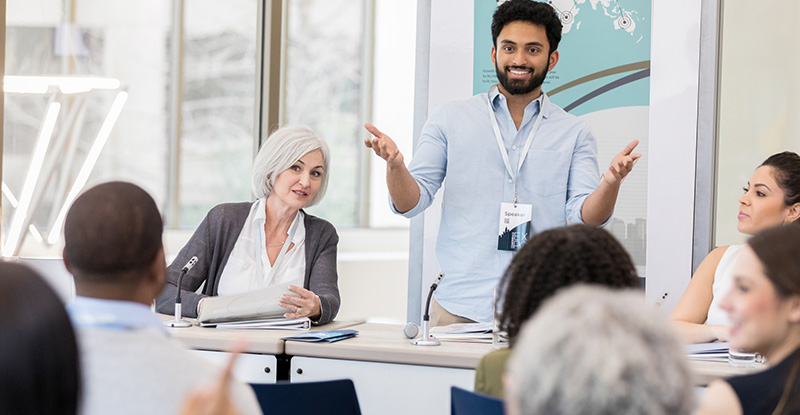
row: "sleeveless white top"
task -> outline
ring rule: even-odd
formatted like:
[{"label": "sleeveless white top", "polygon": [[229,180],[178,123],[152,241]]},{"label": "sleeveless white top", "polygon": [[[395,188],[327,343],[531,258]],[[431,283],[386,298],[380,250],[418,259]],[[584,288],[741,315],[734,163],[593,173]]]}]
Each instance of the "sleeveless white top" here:
[{"label": "sleeveless white top", "polygon": [[739,245],[730,245],[721,258],[714,275],[714,280],[712,288],[713,299],[708,311],[705,324],[712,325],[721,325],[730,326],[731,324],[727,312],[720,308],[720,303],[731,288],[733,284],[733,267],[738,254],[745,245],[741,244]]}]

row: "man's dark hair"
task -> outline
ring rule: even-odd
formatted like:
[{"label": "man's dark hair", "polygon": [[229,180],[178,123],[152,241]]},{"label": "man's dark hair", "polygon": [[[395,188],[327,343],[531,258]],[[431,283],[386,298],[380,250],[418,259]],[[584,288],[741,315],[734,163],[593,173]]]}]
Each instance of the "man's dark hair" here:
[{"label": "man's dark hair", "polygon": [[[137,274],[143,272],[151,265],[162,248],[163,222],[155,202],[147,192],[134,184],[123,182],[110,182],[93,187],[77,198],[70,208],[65,221],[65,240],[64,257],[78,278],[95,282],[137,282],[139,277]],[[135,281],[123,281],[127,278],[135,278]]]},{"label": "man's dark hair", "polygon": [[73,415],[77,413],[81,387],[79,353],[72,325],[60,299],[48,284],[33,270],[20,264],[0,262],[0,414],[38,414]]},{"label": "man's dark hair", "polygon": [[508,24],[517,21],[521,21],[544,27],[550,47],[548,55],[556,50],[561,39],[562,31],[562,24],[554,8],[546,3],[530,0],[509,0],[498,7],[493,16],[491,28],[492,33],[493,45],[497,47],[497,38],[504,27]]},{"label": "man's dark hair", "polygon": [[617,240],[605,230],[585,225],[573,225],[540,232],[528,241],[514,257],[499,284],[500,293],[497,302],[502,301],[499,323],[501,329],[506,331],[512,347],[524,322],[530,318],[544,301],[551,297],[559,290],[577,283],[594,284],[612,288],[639,288],[641,284],[634,265],[629,255]]}]

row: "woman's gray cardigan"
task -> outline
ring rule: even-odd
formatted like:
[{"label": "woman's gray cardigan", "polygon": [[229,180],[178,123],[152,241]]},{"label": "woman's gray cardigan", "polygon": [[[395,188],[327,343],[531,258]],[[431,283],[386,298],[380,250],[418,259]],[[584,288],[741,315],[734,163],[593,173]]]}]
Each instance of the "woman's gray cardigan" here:
[{"label": "woman's gray cardigan", "polygon": [[[184,277],[182,283],[182,315],[188,317],[196,317],[196,311],[199,300],[204,297],[217,295],[220,276],[239,236],[252,206],[252,202],[222,204],[212,208],[185,246],[167,269],[167,282],[156,303],[157,312],[168,314],[174,313],[174,305],[177,292],[177,279],[181,269],[193,255],[198,257],[198,262]],[[326,324],[334,319],[340,307],[340,297],[337,283],[338,279],[336,263],[338,238],[335,228],[331,223],[304,212],[306,267],[304,287],[319,296],[322,308],[322,313],[317,324]],[[206,283],[201,295],[195,292],[205,280]]]}]

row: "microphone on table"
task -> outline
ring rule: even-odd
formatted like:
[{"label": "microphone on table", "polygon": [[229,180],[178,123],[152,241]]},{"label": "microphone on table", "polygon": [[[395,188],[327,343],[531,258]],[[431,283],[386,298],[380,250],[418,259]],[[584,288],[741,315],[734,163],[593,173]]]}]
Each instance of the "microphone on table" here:
[{"label": "microphone on table", "polygon": [[181,301],[181,294],[182,280],[184,276],[198,261],[198,257],[193,256],[181,270],[178,277],[177,284],[177,292],[175,305],[174,320],[165,322],[165,325],[171,327],[191,327],[192,324],[182,318]]},{"label": "microphone on table", "polygon": [[433,337],[430,333],[430,326],[429,322],[430,318],[429,311],[433,293],[436,289],[444,277],[444,273],[440,272],[438,276],[431,286],[427,298],[425,312],[423,316],[422,327],[422,336],[418,339],[412,341],[410,344],[420,346],[437,346],[441,344],[439,340]]}]

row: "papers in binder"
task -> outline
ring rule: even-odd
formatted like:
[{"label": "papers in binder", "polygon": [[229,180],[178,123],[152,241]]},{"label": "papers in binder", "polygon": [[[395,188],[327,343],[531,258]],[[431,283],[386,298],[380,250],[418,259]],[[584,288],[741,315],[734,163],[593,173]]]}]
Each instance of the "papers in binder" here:
[{"label": "papers in binder", "polygon": [[307,317],[289,319],[282,317],[278,317],[276,318],[254,320],[238,321],[216,323],[216,327],[219,329],[260,329],[283,330],[309,330],[311,326],[311,320]]},{"label": "papers in binder", "polygon": [[197,319],[201,326],[209,326],[232,322],[248,322],[263,321],[269,319],[279,319],[288,320],[282,317],[288,311],[279,305],[281,295],[296,296],[298,295],[288,290],[288,285],[303,286],[303,277],[299,277],[293,280],[258,290],[235,295],[211,297],[205,299]]}]

